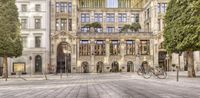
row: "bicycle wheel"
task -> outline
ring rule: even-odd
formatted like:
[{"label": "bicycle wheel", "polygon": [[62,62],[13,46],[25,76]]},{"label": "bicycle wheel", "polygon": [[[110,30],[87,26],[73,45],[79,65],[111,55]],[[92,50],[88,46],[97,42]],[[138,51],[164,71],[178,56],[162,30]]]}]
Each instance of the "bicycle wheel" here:
[{"label": "bicycle wheel", "polygon": [[166,79],[167,75],[167,72],[162,69],[159,69],[157,73],[156,72],[157,75],[156,76],[160,79]]},{"label": "bicycle wheel", "polygon": [[137,71],[137,73],[140,77],[142,75],[142,71],[140,67]]},{"label": "bicycle wheel", "polygon": [[145,79],[149,79],[152,75],[152,69],[151,68],[149,69],[144,70],[143,74],[142,75]]}]

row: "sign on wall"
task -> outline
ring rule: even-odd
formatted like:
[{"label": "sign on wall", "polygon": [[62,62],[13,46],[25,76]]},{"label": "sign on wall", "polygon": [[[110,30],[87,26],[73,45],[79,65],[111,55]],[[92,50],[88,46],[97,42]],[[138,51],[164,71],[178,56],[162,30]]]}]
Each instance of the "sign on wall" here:
[{"label": "sign on wall", "polygon": [[14,62],[13,65],[13,72],[25,72],[25,62]]}]

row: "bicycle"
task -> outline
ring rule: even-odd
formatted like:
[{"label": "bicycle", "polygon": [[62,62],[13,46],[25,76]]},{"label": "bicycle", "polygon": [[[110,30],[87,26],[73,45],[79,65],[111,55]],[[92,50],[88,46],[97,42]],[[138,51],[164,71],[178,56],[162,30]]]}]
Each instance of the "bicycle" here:
[{"label": "bicycle", "polygon": [[161,67],[157,66],[154,68],[152,67],[146,71],[148,72],[148,77],[142,76],[147,79],[151,77],[153,75],[160,79],[166,79],[167,75],[167,72]]},{"label": "bicycle", "polygon": [[144,66],[140,65],[142,66],[137,70],[137,74],[140,76],[142,76],[147,79],[148,78],[152,77],[151,76],[151,74],[150,67],[148,65]]}]

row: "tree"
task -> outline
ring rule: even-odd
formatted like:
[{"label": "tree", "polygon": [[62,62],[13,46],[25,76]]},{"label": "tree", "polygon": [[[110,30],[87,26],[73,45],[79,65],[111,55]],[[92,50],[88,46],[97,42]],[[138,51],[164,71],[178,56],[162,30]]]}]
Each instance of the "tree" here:
[{"label": "tree", "polygon": [[97,32],[97,28],[101,28],[102,27],[100,23],[98,22],[92,22],[94,23],[90,23],[83,26],[86,27],[90,28],[90,32]]},{"label": "tree", "polygon": [[6,80],[7,82],[8,74],[8,66],[7,59],[8,57],[12,58],[13,57],[17,57],[22,55],[23,45],[22,47],[22,42],[20,34],[20,24],[18,18],[18,13],[17,8],[15,4],[15,0],[0,0],[0,34],[0,56],[3,57],[3,63],[4,61],[3,68],[3,77],[7,79]]},{"label": "tree", "polygon": [[120,33],[124,32],[128,32],[128,30],[131,30],[133,33],[133,31],[137,32],[140,28],[141,30],[141,25],[138,23],[132,23],[131,25],[129,24],[125,24],[122,28],[120,32]]},{"label": "tree", "polygon": [[188,76],[190,77],[194,77],[196,76],[194,68],[194,65],[193,52],[196,51],[200,50],[200,16],[200,1],[198,0],[170,0],[165,17],[165,20],[166,26],[164,29],[164,44],[167,51],[171,53],[176,52],[176,53],[179,52],[187,51],[188,55]]},{"label": "tree", "polygon": [[129,28],[132,32],[134,31],[137,32],[140,28],[141,30],[141,25],[138,23],[132,23]]}]

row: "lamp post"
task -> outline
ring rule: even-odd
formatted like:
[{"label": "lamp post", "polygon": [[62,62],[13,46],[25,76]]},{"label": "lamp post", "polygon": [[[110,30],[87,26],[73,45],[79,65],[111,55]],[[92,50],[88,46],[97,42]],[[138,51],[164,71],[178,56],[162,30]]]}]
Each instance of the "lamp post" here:
[{"label": "lamp post", "polygon": [[167,54],[166,57],[167,67],[167,71],[169,71],[169,54]]},{"label": "lamp post", "polygon": [[32,75],[32,61],[31,63],[32,59],[32,56],[29,56],[30,64],[30,78]]}]

